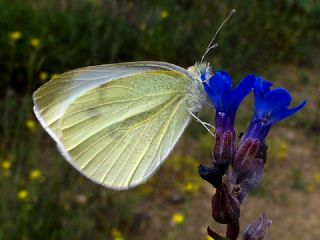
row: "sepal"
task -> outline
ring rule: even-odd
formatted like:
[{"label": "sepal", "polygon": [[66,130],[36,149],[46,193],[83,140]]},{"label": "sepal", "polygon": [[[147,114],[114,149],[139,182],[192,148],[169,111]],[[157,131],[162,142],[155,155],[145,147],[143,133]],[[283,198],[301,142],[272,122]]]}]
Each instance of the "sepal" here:
[{"label": "sepal", "polygon": [[231,194],[227,185],[223,183],[222,183],[221,187],[217,189],[215,194],[212,199],[212,216],[216,222],[218,222],[222,224],[234,224],[238,222],[239,221],[240,213],[240,204],[238,200],[234,197]]},{"label": "sepal", "polygon": [[263,214],[260,218],[256,220],[248,226],[244,233],[243,240],[260,240],[264,239],[266,233],[269,227],[272,222],[271,220],[267,218],[266,214]]}]

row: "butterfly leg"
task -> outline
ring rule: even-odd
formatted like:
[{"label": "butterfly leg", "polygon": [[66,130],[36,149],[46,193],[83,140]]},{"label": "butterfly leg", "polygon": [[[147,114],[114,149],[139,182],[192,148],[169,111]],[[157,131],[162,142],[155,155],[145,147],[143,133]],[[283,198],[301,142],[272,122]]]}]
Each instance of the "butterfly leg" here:
[{"label": "butterfly leg", "polygon": [[216,128],[212,125],[203,121],[200,119],[194,114],[190,111],[189,110],[190,115],[194,117],[196,121],[200,123],[205,129],[206,127],[206,130],[214,137],[215,135],[214,134],[210,129],[210,128],[214,129]]}]

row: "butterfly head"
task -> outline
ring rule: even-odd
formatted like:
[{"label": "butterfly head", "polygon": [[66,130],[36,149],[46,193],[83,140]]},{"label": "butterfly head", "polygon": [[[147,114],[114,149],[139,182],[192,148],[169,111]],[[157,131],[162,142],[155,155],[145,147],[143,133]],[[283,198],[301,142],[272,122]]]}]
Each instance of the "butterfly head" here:
[{"label": "butterfly head", "polygon": [[195,65],[188,68],[188,72],[196,79],[200,82],[204,82],[208,80],[213,74],[213,70],[209,63],[199,63],[199,62],[195,64]]},{"label": "butterfly head", "polygon": [[188,100],[191,112],[194,113],[198,112],[202,107],[206,101],[206,94],[203,87],[203,82],[208,81],[213,74],[213,72],[212,67],[207,63],[196,63],[195,65],[190,67],[187,69],[189,73],[192,77],[193,81],[190,90],[189,88]]}]

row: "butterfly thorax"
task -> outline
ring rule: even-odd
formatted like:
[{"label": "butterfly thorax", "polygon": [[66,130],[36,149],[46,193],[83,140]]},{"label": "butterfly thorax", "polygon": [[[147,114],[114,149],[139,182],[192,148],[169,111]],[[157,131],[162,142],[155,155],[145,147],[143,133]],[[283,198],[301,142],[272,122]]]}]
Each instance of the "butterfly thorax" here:
[{"label": "butterfly thorax", "polygon": [[187,99],[190,107],[190,111],[193,113],[199,112],[203,106],[206,101],[206,94],[204,90],[203,85],[202,83],[207,80],[212,76],[212,70],[211,66],[207,63],[197,63],[193,66],[192,66],[187,69],[188,71],[192,77],[192,82]]}]

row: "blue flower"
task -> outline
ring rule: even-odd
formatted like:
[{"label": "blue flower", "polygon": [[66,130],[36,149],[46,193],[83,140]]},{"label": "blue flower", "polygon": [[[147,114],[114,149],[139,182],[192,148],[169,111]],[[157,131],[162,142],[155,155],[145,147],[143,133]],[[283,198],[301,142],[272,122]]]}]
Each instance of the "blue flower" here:
[{"label": "blue flower", "polygon": [[232,82],[231,78],[227,72],[221,71],[217,71],[209,80],[204,82],[204,88],[210,99],[216,111],[216,128],[225,128],[233,131],[234,127],[234,120],[236,112],[239,106],[242,101],[251,91],[253,87],[256,78],[252,75],[250,75],[245,78],[232,90]]},{"label": "blue flower", "polygon": [[266,81],[261,77],[255,77],[254,92],[255,103],[253,116],[248,128],[241,140],[241,142],[237,149],[233,163],[233,167],[236,177],[249,170],[251,162],[257,157],[257,154],[263,143],[265,138],[274,124],[294,114],[302,108],[307,103],[304,100],[301,104],[294,108],[289,109],[288,107],[291,102],[291,95],[284,89],[278,88],[270,90],[272,83]]},{"label": "blue flower", "polygon": [[254,115],[249,126],[247,131],[245,137],[257,138],[261,141],[265,138],[269,131],[272,126],[278,122],[283,120],[288,117],[291,116],[301,109],[307,103],[304,100],[301,104],[294,108],[289,109],[288,107],[291,102],[291,95],[285,89],[279,88],[274,89],[270,90],[272,83],[266,81],[261,77],[256,77],[254,88],[254,96],[255,100]]}]

